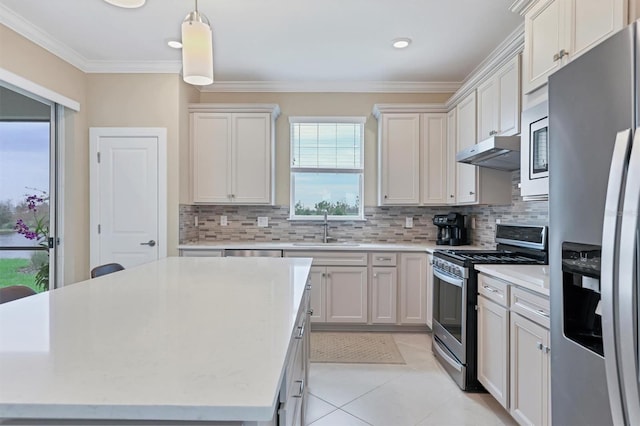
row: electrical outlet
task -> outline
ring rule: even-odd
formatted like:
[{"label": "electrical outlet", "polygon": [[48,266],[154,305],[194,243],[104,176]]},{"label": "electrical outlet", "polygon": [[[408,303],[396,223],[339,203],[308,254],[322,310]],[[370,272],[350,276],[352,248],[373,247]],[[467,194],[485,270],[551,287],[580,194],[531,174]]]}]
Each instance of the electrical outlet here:
[{"label": "electrical outlet", "polygon": [[258,227],[268,227],[268,217],[258,217],[257,219],[257,223]]},{"label": "electrical outlet", "polygon": [[405,228],[412,228],[413,226],[413,218],[411,217],[406,217],[405,220]]},{"label": "electrical outlet", "polygon": [[496,219],[495,222],[497,224],[501,224],[501,219]]},{"label": "electrical outlet", "polygon": [[197,227],[199,226],[199,222],[198,217],[199,216],[195,215],[194,220],[194,226]]},{"label": "electrical outlet", "polygon": [[221,216],[220,217],[220,225],[222,226],[226,226],[228,225],[227,216],[225,215]]}]

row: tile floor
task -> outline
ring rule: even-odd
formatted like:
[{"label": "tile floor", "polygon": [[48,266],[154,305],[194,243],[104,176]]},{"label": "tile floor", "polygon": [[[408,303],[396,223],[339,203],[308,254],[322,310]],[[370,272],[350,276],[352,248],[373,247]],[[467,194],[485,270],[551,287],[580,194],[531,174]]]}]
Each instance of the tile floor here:
[{"label": "tile floor", "polygon": [[375,364],[344,364],[312,363],[310,369],[309,399],[306,420],[307,425],[318,426],[357,426],[364,425],[385,426],[468,425],[516,425],[515,420],[487,393],[464,393],[455,384],[435,359],[431,350],[431,334],[395,333],[394,338],[407,365]]}]

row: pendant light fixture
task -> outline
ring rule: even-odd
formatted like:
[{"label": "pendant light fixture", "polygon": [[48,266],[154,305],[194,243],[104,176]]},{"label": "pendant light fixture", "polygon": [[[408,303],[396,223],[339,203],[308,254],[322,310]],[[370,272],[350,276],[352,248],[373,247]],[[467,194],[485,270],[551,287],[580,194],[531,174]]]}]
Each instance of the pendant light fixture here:
[{"label": "pendant light fixture", "polygon": [[104,0],[108,3],[118,7],[127,8],[137,8],[141,7],[145,4],[146,0]]},{"label": "pendant light fixture", "polygon": [[195,0],[195,10],[187,15],[182,24],[182,54],[183,78],[186,83],[194,85],[207,85],[213,83],[213,63],[212,40],[212,34],[209,19],[198,11],[198,2]]}]

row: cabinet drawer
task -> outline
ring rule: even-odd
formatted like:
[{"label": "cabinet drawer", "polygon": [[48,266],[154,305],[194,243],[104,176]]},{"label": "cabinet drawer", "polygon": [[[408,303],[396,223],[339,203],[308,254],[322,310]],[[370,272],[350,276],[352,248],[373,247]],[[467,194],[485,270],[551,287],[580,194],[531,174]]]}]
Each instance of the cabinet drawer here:
[{"label": "cabinet drawer", "polygon": [[396,253],[391,253],[382,252],[378,253],[370,253],[371,258],[370,263],[374,266],[396,266],[397,261],[397,257]]},{"label": "cabinet drawer", "polygon": [[502,306],[507,307],[509,306],[509,299],[508,294],[510,285],[506,282],[482,273],[478,275],[478,293]]},{"label": "cabinet drawer", "polygon": [[367,253],[361,252],[339,251],[324,251],[320,252],[316,251],[288,251],[283,255],[286,257],[298,257],[313,258],[312,265],[317,266],[367,266]]},{"label": "cabinet drawer", "polygon": [[548,329],[550,328],[550,306],[549,299],[529,292],[520,288],[515,287],[511,289],[511,311],[515,312]]}]

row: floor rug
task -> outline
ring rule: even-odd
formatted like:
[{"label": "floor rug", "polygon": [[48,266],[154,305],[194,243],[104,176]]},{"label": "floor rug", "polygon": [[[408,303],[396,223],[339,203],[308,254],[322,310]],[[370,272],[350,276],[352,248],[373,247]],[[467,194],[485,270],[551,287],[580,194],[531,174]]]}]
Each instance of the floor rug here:
[{"label": "floor rug", "polygon": [[406,364],[396,345],[392,335],[388,333],[358,332],[311,332],[311,348],[310,361],[322,363],[362,363],[385,364]]}]

